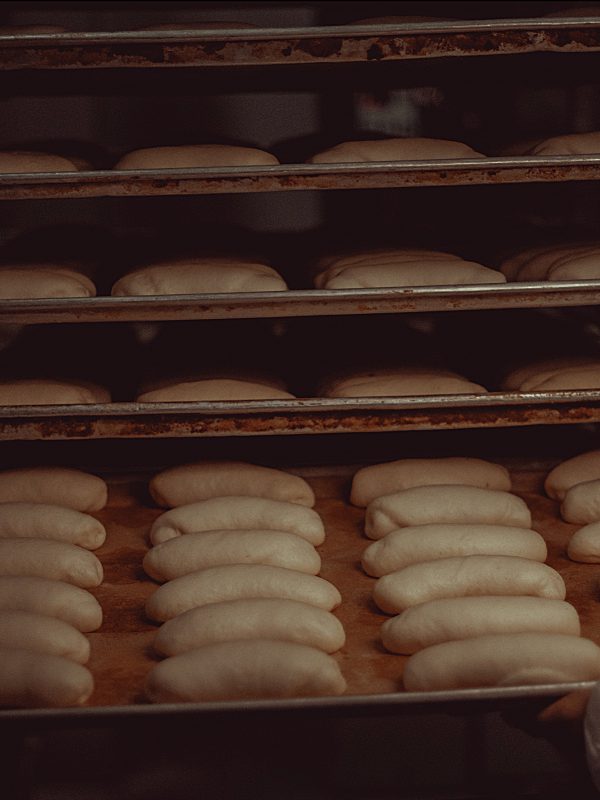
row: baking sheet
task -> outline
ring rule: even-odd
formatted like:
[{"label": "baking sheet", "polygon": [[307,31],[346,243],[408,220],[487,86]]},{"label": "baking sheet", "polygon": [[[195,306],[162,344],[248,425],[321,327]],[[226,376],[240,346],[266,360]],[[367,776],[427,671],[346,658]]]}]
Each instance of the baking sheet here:
[{"label": "baking sheet", "polygon": [[[353,469],[346,467],[316,467],[294,470],[305,476],[314,488],[317,499],[316,509],[325,521],[326,541],[319,549],[323,564],[320,575],[335,584],[342,594],[343,603],[335,612],[346,629],[347,643],[335,656],[348,682],[348,691],[342,698],[312,698],[221,703],[152,705],[144,699],[144,678],[157,660],[150,647],[157,627],[146,620],[143,609],[145,601],[157,585],[145,575],[140,564],[148,547],[146,537],[152,521],[161,513],[147,496],[147,475],[118,475],[109,478],[109,505],[95,515],[107,526],[107,543],[96,552],[105,569],[104,583],[93,591],[104,609],[104,622],[101,630],[89,635],[93,651],[89,666],[95,677],[96,689],[88,705],[82,709],[0,710],[0,722],[13,720],[106,719],[173,713],[188,714],[275,711],[324,711],[389,710],[396,713],[421,706],[429,710],[447,705],[464,708],[484,702],[535,701],[551,700],[573,690],[591,687],[586,683],[422,693],[404,693],[400,680],[406,657],[386,653],[379,641],[379,628],[387,616],[378,610],[370,598],[375,581],[360,568],[360,558],[369,541],[363,534],[364,510],[350,506],[347,500]],[[582,625],[582,634],[600,644],[600,608],[598,604],[599,566],[572,563],[565,554],[566,543],[578,526],[566,524],[558,517],[558,503],[543,496],[543,481],[552,464],[532,460],[505,461],[511,472],[514,492],[525,499],[532,512],[535,528],[547,539],[549,554],[547,562],[563,575],[567,588],[567,600],[577,607]]]},{"label": "baking sheet", "polygon": [[0,69],[76,69],[162,67],[235,67],[273,65],[360,62],[541,52],[587,52],[600,50],[600,19],[591,17],[568,19],[521,19],[336,26],[303,28],[205,31],[131,31],[91,33],[65,33],[0,36]]}]

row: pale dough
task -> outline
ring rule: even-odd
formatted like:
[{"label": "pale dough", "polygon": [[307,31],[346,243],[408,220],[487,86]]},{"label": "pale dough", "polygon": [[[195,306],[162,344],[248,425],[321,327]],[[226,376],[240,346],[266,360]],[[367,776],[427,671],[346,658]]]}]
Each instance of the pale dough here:
[{"label": "pale dough", "polygon": [[83,632],[96,631],[102,625],[102,609],[95,597],[88,591],[63,581],[36,577],[0,577],[0,610],[27,611],[63,620]]},{"label": "pale dough", "polygon": [[579,155],[600,153],[600,132],[590,132],[588,133],[577,133],[554,137],[545,140],[531,149],[530,155],[543,156],[570,155]]},{"label": "pale dough", "polygon": [[71,544],[43,539],[18,539],[0,539],[0,577],[39,577],[68,582],[82,588],[90,588],[99,586],[103,578],[103,571],[101,563],[95,555],[89,551]]},{"label": "pale dough", "polygon": [[403,680],[406,691],[427,691],[450,690],[467,688],[549,684],[584,681],[596,681],[600,676],[600,648],[588,639],[560,634],[527,632],[509,634],[487,635],[460,641],[447,642],[424,649],[410,657],[404,668]]},{"label": "pale dough", "polygon": [[317,260],[315,267],[316,272],[315,285],[320,289],[326,278],[334,277],[344,270],[350,267],[360,267],[371,264],[383,265],[394,264],[400,264],[417,260],[425,259],[429,261],[462,261],[461,257],[449,253],[419,248],[380,248],[378,249],[362,250],[333,254],[322,256]]},{"label": "pale dough", "polygon": [[24,265],[0,266],[0,299],[22,299],[76,297],[92,297],[96,295],[96,289],[92,281],[85,275],[75,270],[51,265],[39,265]]},{"label": "pale dough", "polygon": [[29,151],[0,151],[0,174],[42,173],[65,172],[78,172],[77,168],[74,162],[67,158],[58,155]]},{"label": "pale dough", "polygon": [[49,539],[65,542],[92,550],[96,549],[104,543],[106,536],[105,528],[98,520],[87,514],[57,505],[22,502],[0,502],[0,538],[26,538]]},{"label": "pale dough", "polygon": [[600,450],[594,450],[579,455],[565,461],[555,467],[548,475],[545,480],[544,486],[546,493],[550,498],[561,501],[565,498],[567,492],[573,485],[593,480],[600,479]]},{"label": "pale dough", "polygon": [[74,469],[51,466],[4,470],[0,472],[0,502],[37,502],[63,506],[83,512],[93,512],[101,510],[107,504],[107,483],[98,476]]},{"label": "pale dough", "polygon": [[492,525],[426,524],[392,531],[366,548],[362,558],[362,566],[366,573],[374,577],[379,577],[400,570],[409,565],[444,558],[478,555],[495,555],[514,556],[544,562],[547,556],[547,548],[543,537],[535,531],[521,528]]},{"label": "pale dough", "polygon": [[554,264],[549,271],[548,276],[548,280],[560,281],[583,280],[596,280],[600,278],[600,249],[597,248],[592,251],[572,256],[569,258],[561,259]]},{"label": "pale dough", "polygon": [[485,156],[463,143],[439,139],[423,138],[394,138],[378,140],[356,141],[344,142],[315,155],[308,159],[308,163],[318,164],[327,163],[354,163],[414,160],[427,160],[473,158],[485,158]]},{"label": "pale dough", "polygon": [[146,694],[154,702],[224,701],[231,700],[341,695],[346,689],[346,683],[337,663],[332,657],[318,649],[295,643],[262,639],[253,641],[222,642],[209,645],[165,660],[151,670],[146,683]]},{"label": "pale dough", "polygon": [[158,262],[129,273],[118,280],[111,289],[112,296],[137,296],[182,295],[215,293],[285,291],[288,287],[282,277],[271,267],[265,264],[232,259],[218,258],[204,258]]},{"label": "pale dough", "polygon": [[0,610],[0,649],[24,649],[66,658],[77,663],[83,664],[88,661],[90,653],[90,645],[88,639],[76,628],[63,620],[45,615],[26,611],[10,610]]},{"label": "pale dough", "polygon": [[93,677],[89,670],[83,666],[65,658],[23,649],[7,649],[0,650],[0,707],[60,707],[82,705],[92,694],[94,686]]},{"label": "pale dough", "polygon": [[345,632],[341,622],[329,611],[302,602],[278,598],[255,598],[216,603],[192,609],[164,623],[158,631],[153,643],[154,649],[161,655],[170,656],[220,641],[251,639],[265,639],[291,641],[332,653],[344,646]]},{"label": "pale dough", "polygon": [[375,372],[368,376],[348,377],[346,381],[338,382],[335,388],[325,391],[325,396],[342,398],[355,397],[412,396],[454,394],[479,394],[486,393],[487,389],[458,375],[447,374],[433,370],[427,372],[420,369],[399,369],[393,372],[389,371],[383,371],[379,374]]},{"label": "pale dough", "polygon": [[365,467],[357,471],[353,477],[350,500],[353,505],[365,507],[377,497],[417,486],[458,484],[502,491],[510,491],[511,487],[510,475],[505,467],[476,458],[450,457],[446,458],[418,458],[404,459]]},{"label": "pale dough", "polygon": [[368,538],[379,539],[396,528],[434,523],[447,523],[503,525],[520,528],[531,528],[531,514],[524,500],[510,493],[467,486],[419,486],[377,498],[368,505],[365,520],[365,531]]},{"label": "pale dough", "polygon": [[570,559],[577,562],[588,563],[600,563],[600,522],[593,522],[581,528],[575,532],[569,541],[567,549],[567,553]]},{"label": "pale dough", "polygon": [[43,379],[21,379],[23,380],[4,381],[0,382],[0,406],[35,405],[42,405],[101,404],[110,402],[110,394],[107,389],[89,383]]},{"label": "pale dough", "polygon": [[257,497],[232,497],[217,497],[173,509],[164,513],[155,520],[151,528],[150,537],[152,544],[156,545],[180,535],[205,531],[263,529],[294,533],[317,546],[323,543],[325,538],[325,531],[323,523],[317,512],[312,509],[297,504]]},{"label": "pale dough", "polygon": [[330,277],[327,272],[316,286],[328,289],[359,289],[364,288],[456,285],[506,283],[506,278],[502,273],[474,262],[455,259],[450,260],[430,259],[419,260],[382,264],[377,263],[346,267]]},{"label": "pale dough", "polygon": [[213,603],[246,598],[283,598],[307,603],[331,611],[341,603],[341,596],[335,586],[322,578],[278,567],[259,565],[230,565],[210,568],[175,579],[160,586],[146,601],[146,614],[154,621],[163,622],[193,608]]},{"label": "pale dough", "polygon": [[294,395],[286,391],[261,383],[239,379],[199,379],[179,382],[153,390],[142,392],[137,398],[137,402],[186,402],[219,401],[268,400],[279,399],[294,399]]},{"label": "pale dough", "polygon": [[214,144],[204,144],[202,145],[172,146],[145,148],[131,152],[121,158],[114,167],[115,170],[174,169],[190,168],[251,166],[266,165],[276,165],[280,163],[275,156],[265,151],[255,148]]},{"label": "pale dough", "polygon": [[537,384],[542,376],[542,380],[569,368],[590,365],[599,362],[588,357],[556,357],[526,364],[513,370],[505,376],[502,382],[502,388],[508,391],[519,391]]},{"label": "pale dough", "polygon": [[235,496],[253,496],[294,503],[313,508],[315,501],[314,491],[303,478],[281,470],[237,461],[209,461],[199,463],[176,466],[156,474],[149,483],[149,490],[155,502],[159,505],[167,508],[190,504],[214,497]]},{"label": "pale dough", "polygon": [[163,582],[207,568],[231,564],[264,564],[316,575],[321,570],[321,559],[314,546],[301,537],[292,533],[269,530],[225,530],[189,534],[169,540],[152,548],[143,558],[143,566],[146,573],[156,580]]},{"label": "pale dough", "polygon": [[482,596],[439,599],[408,608],[399,615],[385,621],[381,629],[382,643],[388,651],[403,654],[411,654],[430,646],[444,642],[467,639],[489,634],[502,634],[526,632],[554,633],[580,636],[580,625],[578,613],[572,605],[564,601],[533,597]]},{"label": "pale dough", "polygon": [[600,361],[596,365],[585,367],[577,367],[566,369],[549,377],[538,376],[533,386],[523,386],[521,391],[534,391],[538,392],[547,391],[578,390],[587,390],[600,388]]},{"label": "pale dough", "polygon": [[560,574],[546,564],[528,559],[508,556],[474,556],[441,559],[411,565],[381,578],[376,582],[373,593],[374,601],[381,610],[387,613],[397,613],[408,607],[436,599],[451,597],[490,595],[513,596],[533,596],[563,600],[566,595],[565,583]]},{"label": "pale dough", "polygon": [[589,481],[580,483],[573,486],[567,491],[565,497],[562,502],[560,510],[562,518],[567,522],[578,524],[585,524],[600,521],[600,479],[596,479]]}]

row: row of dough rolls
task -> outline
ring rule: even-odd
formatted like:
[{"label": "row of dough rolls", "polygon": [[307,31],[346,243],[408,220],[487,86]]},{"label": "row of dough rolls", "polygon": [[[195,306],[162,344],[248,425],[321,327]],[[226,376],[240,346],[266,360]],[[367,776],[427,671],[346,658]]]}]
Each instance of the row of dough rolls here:
[{"label": "row of dough rolls", "polygon": [[142,561],[147,574],[161,584],[146,602],[146,616],[161,625],[152,644],[157,654],[165,658],[148,673],[145,692],[153,702],[198,702],[333,695],[343,694],[347,685],[336,660],[331,656],[345,644],[344,628],[332,612],[341,602],[341,595],[334,585],[318,576],[322,563],[317,549],[326,539],[321,517],[314,511],[315,495],[308,482],[295,475],[264,466],[228,461],[180,465],[161,472],[150,480],[149,491],[158,505],[171,509],[157,517],[150,530],[151,547]]},{"label": "row of dough rolls", "polygon": [[383,612],[394,615],[381,626],[383,646],[391,652],[410,656],[403,670],[403,684],[407,691],[431,691],[496,686],[593,680],[600,676],[600,648],[580,635],[580,622],[575,608],[565,601],[566,591],[562,576],[545,563],[548,548],[542,536],[531,528],[531,514],[524,500],[511,493],[511,477],[504,467],[477,459],[448,458],[444,459],[409,459],[366,467],[354,475],[350,501],[366,508],[365,533],[373,542],[363,551],[362,566],[366,573],[378,579],[373,592],[374,601]]},{"label": "row of dough rolls", "polygon": [[100,511],[107,502],[107,485],[101,478],[78,470],[55,467],[3,470],[0,474],[0,707],[53,707],[80,705],[88,700],[94,689],[93,675],[85,666],[90,656],[90,643],[84,634],[98,629],[102,622],[102,609],[90,590],[102,583],[103,573],[101,562],[91,551],[101,547],[107,537],[104,527],[90,512]]}]

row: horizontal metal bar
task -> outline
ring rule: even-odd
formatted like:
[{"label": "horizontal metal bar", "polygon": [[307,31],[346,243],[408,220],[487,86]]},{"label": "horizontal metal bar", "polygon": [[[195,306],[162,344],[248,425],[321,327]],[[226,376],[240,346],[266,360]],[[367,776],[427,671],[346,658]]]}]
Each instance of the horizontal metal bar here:
[{"label": "horizontal metal bar", "polygon": [[110,297],[0,300],[0,322],[21,324],[154,321],[300,317],[377,314],[495,309],[587,306],[600,305],[600,280],[548,282],[384,289],[329,290],[295,290],[284,292],[269,292],[130,297]]},{"label": "horizontal metal bar", "polygon": [[301,164],[271,166],[161,170],[111,170],[84,172],[0,174],[0,200],[104,197],[113,196],[200,195],[308,190],[332,190],[550,182],[599,180],[600,176],[600,155],[580,156],[549,156],[494,157],[477,159],[449,159],[430,161],[408,161],[313,165]]},{"label": "horizontal metal bar", "polygon": [[151,31],[88,33],[70,33],[0,36],[0,69],[74,69],[140,67],[228,67],[285,64],[338,63],[485,55],[503,55],[532,52],[586,52],[600,49],[600,18],[576,19],[537,19],[464,21],[383,25],[351,25],[307,28],[228,30]]}]

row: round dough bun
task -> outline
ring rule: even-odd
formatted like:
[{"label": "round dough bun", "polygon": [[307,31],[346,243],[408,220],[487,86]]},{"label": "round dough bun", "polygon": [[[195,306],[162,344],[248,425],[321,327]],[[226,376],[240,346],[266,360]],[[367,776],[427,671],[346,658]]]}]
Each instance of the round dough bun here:
[{"label": "round dough bun", "polygon": [[107,502],[108,490],[106,482],[99,477],[79,470],[61,467],[52,466],[44,467],[20,468],[0,471],[0,503],[11,502],[33,502],[64,506],[82,512],[95,512],[104,508]]},{"label": "round dough bun", "polygon": [[114,170],[143,170],[221,167],[262,166],[278,165],[279,161],[275,156],[265,151],[255,148],[214,144],[205,144],[201,145],[171,146],[144,148],[128,153],[119,160],[115,166]]},{"label": "round dough bun", "polygon": [[65,172],[78,172],[76,164],[68,158],[57,155],[32,151],[0,151],[0,174],[44,173]]},{"label": "round dough bun", "polygon": [[308,163],[318,164],[335,163],[356,163],[413,160],[427,160],[473,158],[485,158],[485,156],[463,143],[439,139],[423,138],[394,138],[378,140],[356,141],[344,142],[315,155],[308,159]]},{"label": "round dough bun", "polygon": [[247,380],[223,378],[224,379],[210,379],[188,380],[179,382],[156,389],[142,392],[137,398],[137,402],[192,402],[269,400],[280,399],[295,399],[293,395],[287,391],[262,383]]}]

